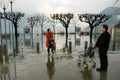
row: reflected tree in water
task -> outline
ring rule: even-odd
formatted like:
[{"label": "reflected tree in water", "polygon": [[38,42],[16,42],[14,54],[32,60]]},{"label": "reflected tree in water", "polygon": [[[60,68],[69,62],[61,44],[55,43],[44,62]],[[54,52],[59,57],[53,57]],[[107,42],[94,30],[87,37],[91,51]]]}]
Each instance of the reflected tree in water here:
[{"label": "reflected tree in water", "polygon": [[49,79],[50,80],[52,80],[54,73],[55,69],[54,71],[55,65],[55,64],[53,56],[48,56],[47,63],[46,62],[47,71]]}]

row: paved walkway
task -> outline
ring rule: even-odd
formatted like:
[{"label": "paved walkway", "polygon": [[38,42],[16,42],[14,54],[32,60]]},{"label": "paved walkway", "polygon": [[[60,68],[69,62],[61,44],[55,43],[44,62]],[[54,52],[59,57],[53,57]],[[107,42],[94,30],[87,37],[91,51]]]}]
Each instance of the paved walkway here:
[{"label": "paved walkway", "polygon": [[[88,70],[84,69],[83,64],[79,65],[78,63],[79,57],[79,53],[73,52],[72,54],[68,54],[70,55],[60,52],[60,51],[55,54],[50,56],[49,58],[47,55],[47,53],[44,49],[44,51],[40,53],[36,53],[30,49],[24,49],[24,53],[20,53],[16,58],[11,57],[10,60],[9,64],[5,63],[7,64],[2,65],[0,69],[1,73],[0,78],[1,76],[0,80],[119,80],[120,76],[120,68],[119,70],[120,64],[120,55],[119,51],[113,54],[113,52],[108,52],[111,54],[108,54],[109,63],[109,67],[107,72],[98,72],[95,70],[97,69],[92,67],[90,62],[88,62]],[[99,59],[97,56],[94,61],[96,62],[96,67],[99,67]],[[80,59],[82,60],[82,56]]]}]

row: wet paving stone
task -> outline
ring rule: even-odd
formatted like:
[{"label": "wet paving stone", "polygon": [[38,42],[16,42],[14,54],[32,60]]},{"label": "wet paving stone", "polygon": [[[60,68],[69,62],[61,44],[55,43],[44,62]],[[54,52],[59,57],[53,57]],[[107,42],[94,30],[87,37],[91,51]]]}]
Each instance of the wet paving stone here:
[{"label": "wet paving stone", "polygon": [[[96,67],[93,68],[91,62],[89,62],[89,57],[87,63],[88,64],[88,68],[84,68],[84,64],[82,63],[83,59],[82,57],[79,57],[79,53],[66,54],[61,52],[57,52],[56,54],[48,56],[46,53],[46,51],[43,51],[43,52],[39,54],[30,52],[28,48],[27,50],[24,51],[24,53],[20,53],[19,55],[14,58],[15,57],[11,57],[9,60],[9,63],[1,63],[0,66],[0,80],[119,80],[119,76],[120,72],[119,68],[120,64],[120,54],[114,53],[116,54],[108,54],[109,63],[109,67],[107,72],[98,72],[97,73],[96,68],[99,67],[99,59],[97,56],[94,61],[96,62]],[[78,60],[81,60],[81,62],[80,64]]]}]

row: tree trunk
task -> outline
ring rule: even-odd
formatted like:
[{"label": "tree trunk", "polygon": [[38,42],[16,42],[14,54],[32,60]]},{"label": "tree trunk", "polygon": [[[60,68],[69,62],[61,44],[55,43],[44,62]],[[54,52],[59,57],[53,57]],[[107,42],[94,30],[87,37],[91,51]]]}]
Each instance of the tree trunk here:
[{"label": "tree trunk", "polygon": [[93,28],[90,28],[90,46],[92,46],[92,36]]},{"label": "tree trunk", "polygon": [[32,28],[32,49],[33,47],[33,26]]},{"label": "tree trunk", "polygon": [[66,40],[65,47],[68,48],[68,27],[67,26],[65,27],[66,31]]},{"label": "tree trunk", "polygon": [[[1,19],[0,21],[0,33],[1,35],[0,36],[2,36],[2,30],[1,23]],[[2,44],[2,37],[1,39],[1,46]]]},{"label": "tree trunk", "polygon": [[89,48],[89,56],[92,57],[93,56],[92,51],[93,44],[92,43],[92,35],[93,29],[91,25],[90,28],[90,42],[88,50]]},{"label": "tree trunk", "polygon": [[55,26],[53,24],[54,35],[54,39],[55,37]]},{"label": "tree trunk", "polygon": [[41,25],[41,36],[42,48],[43,50],[43,25]]},{"label": "tree trunk", "polygon": [[76,45],[76,24],[75,27],[75,37],[74,35],[75,41],[75,47]]},{"label": "tree trunk", "polygon": [[15,49],[17,54],[19,52],[18,45],[18,34],[17,29],[18,25],[16,24],[14,24],[15,32],[15,40],[16,48]]}]

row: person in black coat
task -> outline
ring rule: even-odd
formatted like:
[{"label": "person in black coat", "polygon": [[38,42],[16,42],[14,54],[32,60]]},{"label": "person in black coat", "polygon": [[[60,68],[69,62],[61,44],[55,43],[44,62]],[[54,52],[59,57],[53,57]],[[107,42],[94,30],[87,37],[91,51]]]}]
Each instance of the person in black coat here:
[{"label": "person in black coat", "polygon": [[98,47],[99,48],[99,52],[100,64],[100,68],[97,68],[97,71],[107,71],[108,63],[107,51],[108,51],[110,40],[110,34],[106,31],[108,30],[108,26],[106,25],[102,25],[101,29],[102,33],[98,38],[97,43],[96,41],[95,47]]}]

